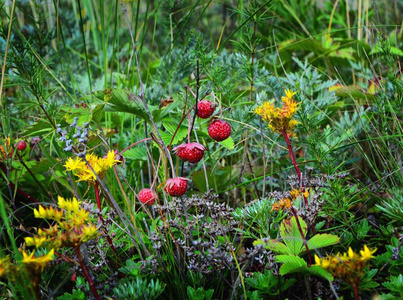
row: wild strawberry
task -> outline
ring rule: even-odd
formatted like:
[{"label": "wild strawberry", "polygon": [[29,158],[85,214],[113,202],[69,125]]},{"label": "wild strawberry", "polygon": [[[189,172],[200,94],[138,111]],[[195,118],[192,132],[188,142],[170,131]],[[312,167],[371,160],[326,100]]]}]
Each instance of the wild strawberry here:
[{"label": "wild strawberry", "polygon": [[198,102],[197,107],[197,116],[201,118],[206,119],[213,115],[216,106],[215,103],[210,103],[212,102],[205,100],[201,100],[203,101]]},{"label": "wild strawberry", "polygon": [[173,149],[180,159],[184,161],[188,161],[192,163],[196,163],[200,161],[203,157],[205,149],[206,148],[202,145],[198,143],[192,142],[194,143],[187,143],[189,144],[184,143],[174,148]]},{"label": "wild strawberry", "polygon": [[27,145],[25,141],[22,140],[18,142],[16,147],[18,151],[22,151],[26,149]]},{"label": "wild strawberry", "polygon": [[189,179],[182,177],[175,177],[177,178],[172,178],[167,180],[166,182],[165,189],[168,194],[172,196],[177,197],[181,196],[186,193],[187,187],[187,182]]},{"label": "wild strawberry", "polygon": [[145,188],[140,191],[138,195],[138,198],[140,202],[148,206],[154,204],[156,197],[156,196],[155,192],[151,189]]},{"label": "wild strawberry", "polygon": [[222,141],[226,139],[230,136],[231,132],[231,126],[226,122],[222,120],[215,120],[209,125],[208,129],[208,133],[210,137],[216,141]]}]

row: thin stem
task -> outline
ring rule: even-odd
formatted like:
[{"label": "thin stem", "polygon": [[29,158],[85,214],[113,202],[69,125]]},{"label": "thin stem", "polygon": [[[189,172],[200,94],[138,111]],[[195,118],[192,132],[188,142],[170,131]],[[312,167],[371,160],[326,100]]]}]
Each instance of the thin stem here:
[{"label": "thin stem", "polygon": [[99,295],[89,273],[87,269],[81,253],[81,252],[78,245],[77,247],[74,248],[82,270],[89,284],[91,290],[94,296],[97,300],[99,300],[101,299]]},{"label": "thin stem", "polygon": [[293,206],[292,205],[291,210],[296,220],[297,226],[299,231],[302,238],[303,243],[307,252],[308,258],[308,266],[309,268],[312,264],[312,259],[311,255],[307,242],[305,238],[305,236],[302,230],[297,213]]},{"label": "thin stem", "polygon": [[122,154],[131,148],[142,142],[146,142],[147,141],[152,140],[151,136],[150,138],[146,138],[136,142],[132,144],[120,152],[120,154]]},{"label": "thin stem", "polygon": [[354,300],[360,300],[360,297],[358,289],[358,284],[354,284],[353,286],[354,296]]},{"label": "thin stem", "polygon": [[196,90],[195,109],[192,123],[191,127],[189,131],[191,133],[194,126],[197,114],[198,109],[197,106],[199,98],[200,81],[199,66],[199,60],[197,60],[196,75]]},{"label": "thin stem", "polygon": [[[301,184],[301,181],[302,177],[301,172],[295,158],[295,156],[290,142],[288,134],[285,130],[282,134],[286,142],[288,148],[289,154],[295,169],[298,177],[298,181],[299,180]],[[307,204],[306,202],[305,204]]]},{"label": "thin stem", "polygon": [[109,235],[106,226],[105,228],[105,223],[102,215],[102,211],[100,199],[100,195],[98,185],[98,183],[95,183],[94,187],[96,198],[97,206],[99,211],[98,216],[104,228],[105,233],[107,241],[111,248],[114,253],[115,257],[118,263],[119,260],[116,249],[115,248],[113,244],[112,240]]},{"label": "thin stem", "polygon": [[5,73],[8,50],[11,36],[11,32],[13,19],[15,6],[16,4],[16,0],[13,0],[13,2],[11,12],[9,17],[10,21],[8,31],[6,45],[6,47],[4,55],[4,59],[2,68],[2,72],[0,86],[0,106],[2,106],[2,98],[3,88]]}]

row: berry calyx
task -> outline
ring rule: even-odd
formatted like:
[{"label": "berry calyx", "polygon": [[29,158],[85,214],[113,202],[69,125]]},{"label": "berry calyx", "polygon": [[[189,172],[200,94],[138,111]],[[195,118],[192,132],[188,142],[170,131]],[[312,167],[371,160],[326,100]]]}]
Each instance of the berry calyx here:
[{"label": "berry calyx", "polygon": [[191,143],[184,143],[174,148],[173,149],[180,159],[184,161],[188,161],[191,163],[196,163],[200,161],[203,157],[204,156],[204,152],[206,149],[204,146],[198,143],[193,142]]},{"label": "berry calyx", "polygon": [[197,103],[197,116],[201,118],[206,119],[213,115],[214,112],[216,107],[216,104],[211,102],[207,100],[203,100]]},{"label": "berry calyx", "polygon": [[210,137],[216,141],[222,141],[226,139],[230,136],[231,132],[231,126],[226,122],[222,120],[215,120],[209,125],[208,129],[208,133]]},{"label": "berry calyx", "polygon": [[156,194],[155,193],[152,189],[146,188],[144,188],[139,192],[138,197],[139,201],[144,204],[148,206],[154,204],[156,198]]},{"label": "berry calyx", "polygon": [[18,142],[16,147],[18,151],[22,151],[26,149],[27,145],[25,141],[22,140]]},{"label": "berry calyx", "polygon": [[186,193],[187,188],[187,184],[188,178],[181,177],[177,177],[175,178],[171,178],[166,181],[165,190],[168,194],[174,197],[178,197],[181,196]]}]

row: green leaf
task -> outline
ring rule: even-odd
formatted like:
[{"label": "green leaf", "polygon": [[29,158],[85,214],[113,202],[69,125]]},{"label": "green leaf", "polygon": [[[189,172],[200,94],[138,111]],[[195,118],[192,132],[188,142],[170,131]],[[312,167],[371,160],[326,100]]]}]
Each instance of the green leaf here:
[{"label": "green leaf", "polygon": [[314,266],[308,267],[306,262],[301,258],[297,256],[291,255],[278,255],[276,259],[277,262],[283,263],[279,270],[280,274],[284,275],[292,273],[301,273],[303,274],[319,276],[331,281],[333,280],[333,276],[328,272],[319,266]]},{"label": "green leaf", "polygon": [[274,240],[270,240],[263,246],[267,249],[271,250],[276,253],[285,254],[292,254],[286,245],[278,241]]},{"label": "green leaf", "polygon": [[[280,227],[280,233],[281,237],[288,248],[289,249],[288,253],[298,256],[302,252],[303,242],[302,237],[297,224],[297,220],[294,216],[288,220],[287,219],[283,221]],[[298,217],[299,222],[304,236],[305,238],[307,231],[307,224],[302,218]]]},{"label": "green leaf", "polygon": [[138,147],[137,145],[137,147],[130,149],[123,153],[123,156],[128,159],[134,160],[147,161],[147,152],[145,147]]},{"label": "green leaf", "polygon": [[149,122],[149,117],[147,113],[143,104],[140,99],[132,97],[132,95],[129,91],[116,88],[110,91],[109,97],[105,97],[106,95],[102,96],[102,93],[105,93],[105,91],[98,91],[95,96],[100,99],[108,100],[105,106],[105,109],[118,112],[124,112],[133,114],[148,122]]},{"label": "green leaf", "polygon": [[308,272],[307,269],[308,269],[307,264],[303,259],[297,256],[291,255],[278,255],[276,259],[277,262],[283,263],[283,265],[281,266],[279,271],[281,275],[285,275],[291,273],[300,272],[305,273],[303,272]]},{"label": "green leaf", "polygon": [[42,120],[44,121],[39,121],[28,127],[22,134],[22,136],[24,136],[43,135],[52,131],[53,129],[52,125],[47,121],[46,121]]},{"label": "green leaf", "polygon": [[330,273],[319,266],[311,266],[309,269],[309,273],[312,275],[319,276],[317,277],[322,277],[330,281],[333,281],[334,278],[333,277]]},{"label": "green leaf", "polygon": [[234,142],[232,138],[233,137],[230,137],[225,140],[220,142],[219,143],[219,144],[226,148],[230,150],[234,149]]},{"label": "green leaf", "polygon": [[317,234],[311,238],[307,243],[310,250],[317,249],[325,247],[336,244],[340,242],[340,238],[334,235],[328,234]]}]

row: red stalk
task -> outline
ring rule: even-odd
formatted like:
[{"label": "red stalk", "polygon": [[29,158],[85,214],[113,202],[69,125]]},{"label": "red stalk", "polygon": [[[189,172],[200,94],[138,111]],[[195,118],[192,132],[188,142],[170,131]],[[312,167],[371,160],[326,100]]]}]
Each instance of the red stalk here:
[{"label": "red stalk", "polygon": [[98,185],[98,183],[95,183],[94,187],[96,198],[97,205],[99,212],[98,216],[104,228],[105,233],[107,241],[115,255],[117,261],[119,260],[118,257],[117,252],[113,244],[112,240],[109,235],[105,226],[104,220],[102,216],[102,210],[101,206],[100,195]]},{"label": "red stalk", "polygon": [[78,245],[78,247],[74,248],[78,259],[82,270],[89,284],[91,290],[94,296],[97,300],[99,300],[101,299],[96,289],[89,273],[86,267],[80,250]]}]

